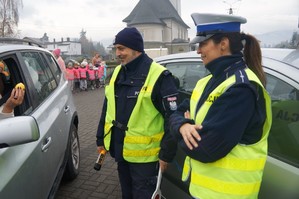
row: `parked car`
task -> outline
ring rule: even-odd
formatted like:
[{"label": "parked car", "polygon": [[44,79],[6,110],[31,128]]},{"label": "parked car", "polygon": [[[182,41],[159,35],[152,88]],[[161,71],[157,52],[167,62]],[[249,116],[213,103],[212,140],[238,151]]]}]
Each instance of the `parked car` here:
[{"label": "parked car", "polygon": [[[72,97],[70,86],[61,71],[55,59],[50,52],[39,46],[34,45],[34,41],[16,39],[0,38],[0,60],[5,66],[8,76],[2,76],[5,89],[8,95],[17,83],[22,82],[25,86],[25,95],[23,103],[14,110],[15,117],[0,120],[0,199],[26,198],[35,199],[54,198],[62,177],[68,180],[72,180],[76,178],[79,172],[80,154],[78,132],[77,133],[79,120],[77,112]],[[22,44],[10,44],[13,42]]]},{"label": "parked car", "polygon": [[[299,191],[298,187],[299,183],[299,50],[281,49],[262,49],[263,55],[263,64],[267,79],[267,84],[266,88],[270,95],[272,100],[272,106],[273,122],[268,140],[268,157],[264,172],[263,179],[259,195],[259,199],[279,199],[283,198],[288,199],[299,199]],[[204,66],[200,57],[195,51],[192,52],[169,55],[157,58],[155,60],[169,69],[179,80],[179,89],[181,100],[189,98],[194,87],[197,81],[209,73]],[[162,193],[165,198],[190,198],[188,191],[188,183],[182,182],[181,177],[185,153],[179,148],[174,161],[164,175],[162,183]]]}]

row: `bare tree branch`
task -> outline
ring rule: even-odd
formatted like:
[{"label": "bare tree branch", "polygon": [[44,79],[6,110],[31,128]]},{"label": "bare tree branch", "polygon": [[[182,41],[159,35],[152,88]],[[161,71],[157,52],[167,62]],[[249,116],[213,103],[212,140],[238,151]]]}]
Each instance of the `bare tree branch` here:
[{"label": "bare tree branch", "polygon": [[21,8],[23,7],[23,3],[22,0],[0,0],[0,37],[8,37],[13,36],[17,34],[17,28],[19,20],[19,10],[20,6]]}]

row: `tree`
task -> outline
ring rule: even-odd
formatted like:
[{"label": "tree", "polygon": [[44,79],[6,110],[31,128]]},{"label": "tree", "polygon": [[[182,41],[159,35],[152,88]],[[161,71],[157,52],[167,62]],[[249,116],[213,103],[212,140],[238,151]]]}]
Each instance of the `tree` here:
[{"label": "tree", "polygon": [[19,7],[23,7],[23,3],[22,0],[0,0],[0,36],[2,37],[13,36],[17,33],[16,29],[19,21]]},{"label": "tree", "polygon": [[299,36],[298,32],[294,32],[290,41],[290,44],[291,48],[297,48],[299,43]]},{"label": "tree", "polygon": [[89,50],[89,42],[86,36],[86,30],[85,32],[82,28],[82,31],[80,33],[80,38],[79,40],[81,44],[81,49],[83,50],[81,50],[83,55],[87,55]]},{"label": "tree", "polygon": [[98,53],[102,56],[105,56],[107,53],[105,49],[105,48],[101,42],[97,42],[95,48],[97,52],[100,52]]}]

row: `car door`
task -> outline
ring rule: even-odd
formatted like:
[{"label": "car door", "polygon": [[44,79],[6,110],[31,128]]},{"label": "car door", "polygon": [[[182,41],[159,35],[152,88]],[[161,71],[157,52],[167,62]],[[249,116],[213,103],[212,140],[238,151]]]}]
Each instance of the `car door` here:
[{"label": "car door", "polygon": [[265,71],[267,75],[267,90],[271,96],[272,104],[272,114],[273,118],[272,125],[269,135],[268,142],[268,147],[269,153],[264,172],[259,198],[264,199],[271,197],[273,199],[285,198],[292,199],[299,198],[299,192],[298,188],[299,180],[299,85],[298,80],[292,79],[291,76],[299,76],[299,70],[282,63],[280,63],[278,72],[270,68],[266,68]]},{"label": "car door", "polygon": [[[62,164],[67,145],[71,118],[68,114],[69,109],[68,104],[67,82],[64,79],[60,72],[59,67],[53,59],[53,57],[40,52],[22,52],[21,55],[24,61],[26,67],[30,73],[34,87],[36,91],[35,102],[37,107],[32,115],[37,121],[39,125],[40,135],[39,144],[36,148],[36,157],[32,157],[31,166],[36,168],[40,174],[36,176],[36,186],[42,184],[42,189],[38,191],[41,195],[37,194],[37,198],[40,198],[50,192],[56,177]],[[56,71],[50,70],[54,68],[58,69]]]},{"label": "car door", "polygon": [[22,114],[33,116],[37,122],[40,134],[40,138],[35,142],[30,143],[2,150],[0,166],[6,167],[9,172],[4,179],[1,175],[1,181],[6,180],[5,184],[1,185],[2,189],[0,194],[0,198],[29,198],[34,199],[47,198],[63,160],[66,151],[69,128],[71,118],[68,115],[68,102],[67,83],[62,76],[59,68],[54,74],[52,68],[58,66],[54,60],[52,60],[54,66],[49,66],[49,60],[45,59],[44,52],[28,51],[17,53],[18,61],[15,62],[15,67],[20,69],[21,81],[25,83],[26,87],[26,93],[30,102],[30,107]]},{"label": "car door", "polygon": [[[32,178],[32,172],[31,168],[27,167],[27,159],[35,152],[33,152],[38,142],[32,142],[34,143],[25,144],[17,146],[6,148],[0,149],[0,174],[1,178],[0,183],[0,198],[20,198],[22,193],[28,192],[26,187],[30,187],[30,190],[33,191],[31,178]],[[14,113],[15,117],[22,115],[31,115],[34,109],[31,98],[33,94],[30,86],[30,78],[25,78],[25,77],[21,69],[17,54],[16,52],[10,52],[8,53],[1,53],[0,58],[9,72],[9,76],[6,77],[5,82],[5,87],[8,88],[6,95],[10,93],[13,88],[17,83],[22,82],[26,85],[26,89],[23,103],[19,106],[15,108]],[[7,132],[6,129],[0,126],[0,133],[2,134]]]}]

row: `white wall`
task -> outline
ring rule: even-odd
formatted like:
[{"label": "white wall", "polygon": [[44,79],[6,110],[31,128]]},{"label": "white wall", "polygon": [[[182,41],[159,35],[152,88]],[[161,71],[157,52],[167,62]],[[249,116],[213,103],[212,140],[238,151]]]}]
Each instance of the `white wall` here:
[{"label": "white wall", "polygon": [[181,39],[188,40],[188,30],[184,28],[179,24],[171,19],[164,20],[164,22],[167,25],[165,26],[158,24],[144,24],[136,25],[136,28],[139,30],[143,37],[144,41],[149,42],[170,42],[174,39]]},{"label": "white wall", "polygon": [[163,26],[158,24],[152,24],[148,25],[146,24],[144,25],[139,25],[135,27],[140,31],[141,35],[142,34],[144,41],[153,42],[162,42],[163,40],[162,34]]},{"label": "white wall", "polygon": [[57,48],[61,49],[61,52],[65,55],[81,55],[81,45],[80,43],[66,42],[65,43],[57,44],[49,44],[47,45],[47,49],[50,51],[52,51]]},{"label": "white wall", "polygon": [[170,1],[172,4],[176,9],[179,15],[181,16],[181,0],[170,0]]},{"label": "white wall", "polygon": [[144,49],[146,54],[151,58],[153,59],[160,56],[168,55],[168,49],[166,48],[152,48],[150,49]]}]

